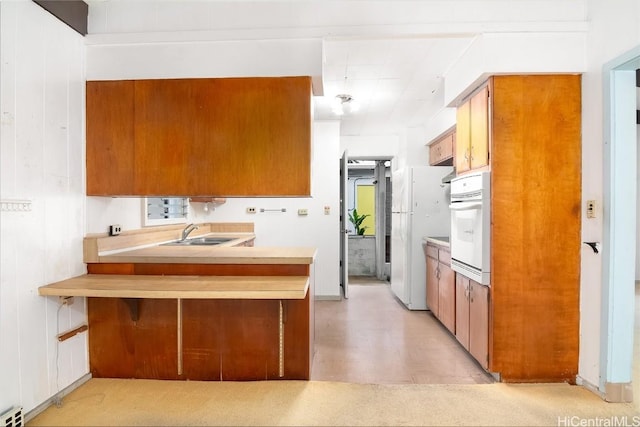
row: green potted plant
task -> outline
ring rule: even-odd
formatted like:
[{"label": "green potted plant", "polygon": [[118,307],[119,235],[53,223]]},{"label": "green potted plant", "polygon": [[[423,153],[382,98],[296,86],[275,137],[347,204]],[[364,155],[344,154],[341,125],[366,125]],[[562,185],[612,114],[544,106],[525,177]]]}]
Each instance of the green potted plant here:
[{"label": "green potted plant", "polygon": [[362,227],[362,222],[370,215],[368,214],[359,215],[356,208],[354,208],[352,212],[349,213],[349,218],[350,222],[355,226],[356,234],[361,236],[364,235],[367,226]]}]

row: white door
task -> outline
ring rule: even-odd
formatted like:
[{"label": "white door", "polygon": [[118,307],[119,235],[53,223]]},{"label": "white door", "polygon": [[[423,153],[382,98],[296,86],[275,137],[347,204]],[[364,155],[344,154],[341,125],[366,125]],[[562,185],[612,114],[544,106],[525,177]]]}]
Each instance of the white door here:
[{"label": "white door", "polygon": [[347,198],[348,174],[348,158],[347,151],[344,151],[343,155],[340,161],[340,204],[340,269],[341,285],[343,289],[344,298],[348,298],[348,225],[348,202]]}]

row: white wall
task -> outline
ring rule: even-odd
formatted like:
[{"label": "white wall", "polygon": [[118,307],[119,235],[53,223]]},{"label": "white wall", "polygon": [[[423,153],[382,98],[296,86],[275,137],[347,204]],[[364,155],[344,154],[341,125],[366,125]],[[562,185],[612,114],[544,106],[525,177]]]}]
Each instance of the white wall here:
[{"label": "white wall", "polygon": [[58,344],[56,335],[86,323],[84,299],[77,298],[73,305],[60,308],[57,299],[38,296],[37,288],[41,286],[86,272],[82,259],[82,240],[85,231],[84,168],[84,79],[85,48],[82,37],[31,1],[2,1],[0,5],[1,68],[0,93],[1,126],[0,158],[2,171],[0,189],[2,200],[24,199],[31,202],[31,210],[26,212],[0,212],[1,265],[0,291],[0,413],[15,405],[21,405],[27,412],[88,372],[86,332]]},{"label": "white wall", "polygon": [[400,154],[401,138],[396,135],[390,135],[388,136],[342,136],[340,139],[340,151],[341,155],[346,149],[348,152],[348,158],[384,159],[396,157]]},{"label": "white wall", "polygon": [[[597,219],[588,219],[583,214],[582,225],[582,241],[601,241],[603,234],[602,206],[603,194],[603,129],[602,66],[640,43],[640,4],[635,0],[618,0],[606,2],[589,0],[589,14],[591,19],[587,42],[587,71],[582,77],[583,103],[583,164],[582,191],[583,207],[586,200],[596,200],[600,209]],[[600,381],[600,345],[602,298],[602,258],[583,246],[581,273],[581,296],[580,301],[581,323],[579,376],[589,384],[597,386]]]},{"label": "white wall", "polygon": [[[315,121],[313,125],[312,178],[312,196],[308,198],[228,198],[226,203],[215,208],[209,204],[210,212],[204,212],[204,203],[191,203],[188,221],[193,222],[251,222],[255,223],[256,246],[307,246],[316,247],[318,251],[316,262],[316,296],[335,297],[340,296],[339,278],[339,121]],[[109,224],[121,224],[124,230],[142,228],[141,198],[121,198],[87,197],[88,233],[105,233]],[[287,212],[259,212],[255,214],[246,214],[246,207],[263,208],[267,210],[285,208]],[[308,209],[308,215],[300,217],[297,213],[298,209]],[[325,206],[329,208],[329,215],[325,215]]]}]

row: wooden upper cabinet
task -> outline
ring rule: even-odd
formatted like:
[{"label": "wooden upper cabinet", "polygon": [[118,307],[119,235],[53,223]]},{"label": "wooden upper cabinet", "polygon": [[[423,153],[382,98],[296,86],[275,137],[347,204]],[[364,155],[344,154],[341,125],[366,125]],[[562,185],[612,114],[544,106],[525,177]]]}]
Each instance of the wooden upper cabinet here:
[{"label": "wooden upper cabinet", "polygon": [[103,82],[87,82],[86,93],[86,155],[87,195],[93,195],[132,194],[134,178],[134,81],[105,81]]},{"label": "wooden upper cabinet", "polygon": [[470,105],[471,114],[470,168],[474,169],[489,165],[489,132],[488,101],[489,91],[488,86],[483,86],[471,99],[471,107]]},{"label": "wooden upper cabinet", "polygon": [[470,169],[469,153],[471,129],[470,118],[470,101],[466,101],[457,108],[456,115],[456,128],[455,165],[456,173],[460,173]]},{"label": "wooden upper cabinet", "polygon": [[[128,160],[130,169],[135,170],[135,176],[130,180],[131,191],[125,192],[113,188],[112,195],[233,196],[310,196],[311,132],[311,79],[307,77],[282,77],[278,78],[247,78],[140,80],[133,82],[135,87],[131,119],[134,137]],[[87,135],[87,146],[97,143]],[[101,85],[105,82],[88,82],[88,86]]]},{"label": "wooden upper cabinet", "polygon": [[481,88],[470,98],[458,107],[457,112],[457,128],[455,158],[456,171],[459,173],[483,167],[489,165],[489,106],[488,102],[489,92],[489,87],[486,85]]},{"label": "wooden upper cabinet", "polygon": [[453,166],[453,155],[456,136],[455,127],[428,144],[429,148],[429,164],[432,166]]}]

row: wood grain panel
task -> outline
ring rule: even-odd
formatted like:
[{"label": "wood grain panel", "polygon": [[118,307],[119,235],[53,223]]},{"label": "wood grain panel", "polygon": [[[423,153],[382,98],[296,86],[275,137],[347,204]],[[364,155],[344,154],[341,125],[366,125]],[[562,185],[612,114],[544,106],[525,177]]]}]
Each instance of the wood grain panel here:
[{"label": "wood grain panel", "polygon": [[221,362],[222,380],[243,380],[278,379],[279,329],[279,301],[251,300],[220,301],[221,347]]},{"label": "wood grain panel", "polygon": [[[434,316],[439,317],[439,287],[437,274],[438,260],[426,255],[426,290],[427,306]],[[430,248],[432,246],[427,245],[426,248]]]},{"label": "wood grain panel", "polygon": [[456,136],[454,156],[455,169],[458,174],[463,172],[469,170],[470,166],[469,157],[469,150],[471,139],[471,115],[470,101],[466,101],[457,108],[456,115]]},{"label": "wood grain panel", "polygon": [[135,179],[134,150],[134,81],[92,81],[86,83],[86,147],[87,195],[94,196],[118,194],[127,195],[133,194],[133,184]]},{"label": "wood grain panel", "polygon": [[87,263],[87,270],[88,274],[113,274],[117,275],[134,274],[135,272],[135,264],[122,264],[100,263]]},{"label": "wood grain panel", "polygon": [[177,317],[177,301],[162,299],[139,299],[139,318],[135,324],[135,378],[160,379],[178,379]]},{"label": "wood grain panel", "polygon": [[89,342],[89,356],[91,373],[94,377],[109,378],[144,378],[173,379],[177,378],[177,340],[176,329],[177,323],[176,300],[139,300],[139,317],[135,322],[132,318],[130,308],[124,300],[119,298],[88,298]]},{"label": "wood grain panel", "polygon": [[88,340],[90,371],[95,378],[135,378],[135,337],[134,324],[131,318],[129,308],[123,300],[118,298],[87,298],[88,310]]},{"label": "wood grain panel", "polygon": [[220,325],[220,302],[216,300],[182,300],[182,321],[183,333],[182,337],[183,353],[183,378],[190,380],[221,380],[220,350],[222,343]]},{"label": "wood grain panel", "polygon": [[469,345],[469,303],[468,292],[470,279],[456,272],[455,276],[456,298],[456,328],[455,335],[457,340],[462,344],[464,348],[468,349]]},{"label": "wood grain panel", "polygon": [[309,265],[303,264],[250,264],[246,265],[232,264],[135,264],[125,263],[121,264],[117,263],[90,263],[86,265],[88,274],[132,274],[155,275],[208,275],[231,276],[237,275],[252,276],[266,276],[270,275],[287,276],[300,276],[309,274]]},{"label": "wood grain panel", "polygon": [[135,274],[154,275],[170,274],[179,275],[194,275],[245,276],[305,276],[309,274],[309,265],[303,264],[196,264],[135,264],[134,268]]},{"label": "wood grain panel", "polygon": [[310,281],[309,276],[234,276],[136,275],[91,274],[79,276],[39,287],[37,292],[41,295],[121,298],[172,299],[180,298],[197,299],[304,299],[307,293]]},{"label": "wood grain panel", "polygon": [[480,364],[484,369],[488,369],[489,355],[488,341],[489,333],[489,287],[480,284],[470,279],[469,284],[469,296],[468,300],[469,306],[469,341],[468,348],[470,353]]},{"label": "wood grain panel", "polygon": [[425,247],[425,255],[432,258],[436,260],[438,260],[438,254],[439,248],[431,244],[427,244]]},{"label": "wood grain panel", "polygon": [[443,325],[454,334],[456,328],[455,307],[455,278],[453,270],[447,266],[439,262],[440,279],[439,277],[438,292],[438,316]]},{"label": "wood grain panel", "polygon": [[144,166],[145,173],[139,176],[136,183],[136,194],[171,194],[181,196],[302,196],[310,194],[311,130],[311,82],[309,77],[284,77],[278,78],[175,79],[171,80],[136,80],[135,104],[136,165]]},{"label": "wood grain panel", "polygon": [[310,379],[311,369],[313,356],[314,338],[314,302],[313,294],[310,290],[304,300],[289,300],[283,301],[285,312],[284,360],[284,379]]},{"label": "wood grain panel", "polygon": [[575,75],[550,76],[502,76],[493,78],[492,105],[492,210],[491,214],[492,230],[492,361],[490,369],[501,373],[503,381],[574,381],[578,369],[581,173],[581,115],[580,77]]},{"label": "wood grain panel", "polygon": [[489,121],[488,116],[488,102],[489,90],[487,86],[484,86],[470,99],[471,119],[470,158],[470,168],[474,169],[488,165],[489,161],[489,142],[488,125]]}]

